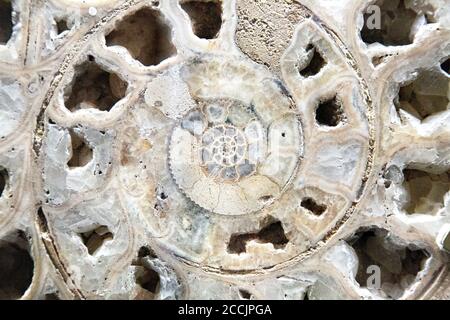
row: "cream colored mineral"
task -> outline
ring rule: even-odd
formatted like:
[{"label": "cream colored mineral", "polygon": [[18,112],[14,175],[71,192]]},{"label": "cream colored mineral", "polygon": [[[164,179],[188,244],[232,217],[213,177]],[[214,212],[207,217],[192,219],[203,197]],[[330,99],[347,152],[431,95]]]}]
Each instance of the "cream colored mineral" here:
[{"label": "cream colored mineral", "polygon": [[450,299],[449,255],[450,251],[450,6],[448,0],[107,0],[0,0],[0,299]]}]

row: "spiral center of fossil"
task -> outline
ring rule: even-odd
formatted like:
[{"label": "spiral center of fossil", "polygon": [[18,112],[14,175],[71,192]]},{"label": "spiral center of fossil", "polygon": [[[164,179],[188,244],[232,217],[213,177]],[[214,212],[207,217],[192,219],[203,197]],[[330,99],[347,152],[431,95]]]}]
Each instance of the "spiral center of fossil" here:
[{"label": "spiral center of fossil", "polygon": [[[205,152],[210,152],[212,156],[212,160],[218,165],[226,167],[232,167],[237,165],[243,161],[245,155],[246,141],[245,137],[241,130],[233,126],[220,125],[207,130],[203,137],[203,145]],[[204,156],[203,160],[206,165],[211,160]]]},{"label": "spiral center of fossil", "polygon": [[[256,211],[268,205],[280,197],[291,176],[295,171],[301,149],[301,131],[299,121],[286,105],[275,110],[269,100],[245,101],[232,97],[223,97],[223,93],[219,93],[221,97],[198,101],[198,106],[186,114],[174,131],[171,140],[170,162],[172,173],[180,189],[200,207],[219,214],[230,215],[241,215]],[[278,95],[277,87],[273,87],[272,95]]]},{"label": "spiral center of fossil", "polygon": [[248,163],[246,165],[245,159],[247,152],[247,140],[244,133],[237,127],[230,125],[218,125],[209,129],[203,134],[202,143],[201,159],[203,165],[210,176],[220,177],[227,180],[249,175],[254,170],[242,170]]}]

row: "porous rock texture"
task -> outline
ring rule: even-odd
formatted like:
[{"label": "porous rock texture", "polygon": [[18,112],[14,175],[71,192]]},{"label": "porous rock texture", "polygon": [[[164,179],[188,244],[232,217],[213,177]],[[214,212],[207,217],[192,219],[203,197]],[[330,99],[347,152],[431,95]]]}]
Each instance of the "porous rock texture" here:
[{"label": "porous rock texture", "polygon": [[[446,0],[127,0],[0,0],[0,299],[449,299],[450,205],[450,2]],[[367,27],[374,11],[382,22],[377,29]],[[373,270],[380,270],[378,285],[373,286]]]}]

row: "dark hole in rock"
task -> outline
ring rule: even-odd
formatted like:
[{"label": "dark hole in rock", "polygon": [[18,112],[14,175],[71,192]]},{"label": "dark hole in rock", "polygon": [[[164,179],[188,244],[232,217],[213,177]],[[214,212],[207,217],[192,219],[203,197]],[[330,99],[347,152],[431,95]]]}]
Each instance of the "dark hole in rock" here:
[{"label": "dark hole in rock", "polygon": [[181,6],[183,9],[189,16],[191,20],[193,31],[196,36],[200,38],[207,39],[212,39],[217,37],[222,25],[222,1],[186,1],[181,4]]},{"label": "dark hole in rock", "polygon": [[301,206],[306,209],[312,213],[317,216],[321,216],[327,209],[328,208],[324,205],[318,204],[314,199],[310,198],[306,198],[301,201]]},{"label": "dark hole in rock", "polygon": [[49,293],[45,294],[45,300],[60,300],[60,299],[57,293],[55,292],[53,293]]},{"label": "dark hole in rock", "polygon": [[404,292],[416,279],[417,274],[424,268],[424,264],[429,256],[428,251],[411,246],[401,245],[395,241],[388,231],[375,227],[373,228],[359,231],[355,235],[349,242],[355,251],[358,257],[358,268],[356,280],[361,287],[370,287],[373,285],[367,280],[374,274],[368,271],[370,266],[378,266],[380,269],[380,281],[381,288],[375,288],[380,290],[386,297],[395,299],[400,298]]},{"label": "dark hole in rock", "polygon": [[373,57],[372,59],[372,63],[374,67],[377,67],[387,61],[391,56],[391,55],[386,54],[388,55],[378,55]]},{"label": "dark hole in rock", "polygon": [[316,109],[316,120],[318,124],[331,127],[335,127],[346,120],[345,113],[342,104],[340,100],[336,95],[332,98],[320,102]]},{"label": "dark hole in rock", "polygon": [[420,72],[416,79],[411,82],[400,87],[398,95],[394,101],[397,111],[401,109],[412,115],[420,120],[424,120],[430,116],[447,110],[448,102],[449,81],[448,77],[436,68],[425,70]]},{"label": "dark hole in rock", "polygon": [[72,129],[69,129],[69,133],[71,138],[72,152],[72,156],[68,163],[69,168],[74,168],[83,167],[89,163],[93,158],[93,152],[89,145],[85,140],[82,134],[76,132]]},{"label": "dark hole in rock", "polygon": [[106,42],[107,46],[114,46],[116,45],[124,47],[128,50],[132,57],[146,66],[153,66],[157,65],[168,58],[176,54],[176,49],[171,41],[171,29],[163,15],[159,10],[148,8],[143,8],[125,18],[119,23],[115,29],[106,36]]},{"label": "dark hole in rock", "polygon": [[411,44],[414,41],[410,33],[418,15],[416,12],[405,5],[405,0],[379,0],[373,4],[381,9],[381,28],[378,28],[372,25],[374,18],[374,12],[368,12],[364,14],[364,25],[361,31],[361,37],[364,42],[368,44],[377,43],[388,46],[399,46]]},{"label": "dark hole in rock", "polygon": [[275,198],[271,195],[266,195],[261,197],[260,196],[259,201],[266,203],[271,201]]},{"label": "dark hole in rock", "polygon": [[254,240],[260,243],[271,243],[277,249],[284,248],[289,241],[285,234],[281,221],[275,221],[268,224],[264,227],[257,233],[237,234],[232,235],[229,242],[228,247],[228,252],[235,254],[238,254],[246,252],[246,246],[248,242]]},{"label": "dark hole in rock", "polygon": [[12,15],[12,5],[10,0],[0,0],[0,44],[6,44],[11,37],[13,28]]},{"label": "dark hole in rock", "polygon": [[232,235],[229,242],[228,247],[228,252],[236,254],[238,254],[246,252],[246,245],[248,241],[254,240],[257,238],[256,234],[239,234],[237,235]]},{"label": "dark hole in rock", "polygon": [[159,292],[160,288],[160,284],[161,280],[158,272],[154,270],[150,261],[152,259],[156,258],[154,251],[150,247],[144,246],[139,249],[139,250],[137,259],[132,263],[136,267],[135,272],[135,276],[136,282],[144,291],[139,293],[135,299],[139,300],[142,299],[154,299]]},{"label": "dark hole in rock", "polygon": [[57,33],[60,34],[64,32],[69,30],[69,28],[67,24],[67,20],[65,19],[58,19],[56,20],[55,20],[57,28]]},{"label": "dark hole in rock", "polygon": [[136,278],[136,282],[144,289],[154,294],[156,294],[157,293],[160,282],[160,278],[158,273],[152,269],[151,268],[147,268],[141,267],[139,274]]},{"label": "dark hole in rock", "polygon": [[162,192],[159,194],[159,198],[162,200],[164,200],[168,198],[168,194],[167,196],[164,192]]},{"label": "dark hole in rock", "polygon": [[79,234],[84,244],[88,250],[88,253],[91,255],[95,254],[105,242],[113,239],[113,235],[106,226],[100,226],[87,232],[81,233]]},{"label": "dark hole in rock", "polygon": [[378,66],[384,61],[385,57],[386,56],[375,56],[372,58],[372,62],[373,66],[377,67]]},{"label": "dark hole in rock", "polygon": [[310,44],[306,49],[306,53],[308,58],[307,63],[308,64],[301,69],[299,69],[300,74],[304,77],[308,77],[313,76],[319,73],[322,68],[326,65],[326,61],[325,60],[317,49],[314,45]]},{"label": "dark hole in rock", "polygon": [[239,289],[239,294],[242,299],[249,300],[251,299],[253,295],[248,291],[244,289]]},{"label": "dark hole in rock", "polygon": [[8,184],[9,177],[8,172],[6,169],[2,169],[0,166],[0,197],[2,196],[4,191],[6,188]]},{"label": "dark hole in rock", "polygon": [[143,246],[139,249],[138,253],[138,257],[141,258],[147,257],[156,258],[156,256],[154,252],[150,247],[147,246]]},{"label": "dark hole in rock", "polygon": [[120,100],[125,97],[128,84],[120,78],[117,74],[106,71],[95,62],[95,59],[91,60],[88,60],[76,68],[76,77],[68,93],[65,98],[65,105],[67,109],[73,112],[83,108],[95,108],[101,111],[110,111],[113,106]]},{"label": "dark hole in rock", "polygon": [[304,296],[303,295],[303,300],[310,300],[309,295],[309,290],[310,289],[306,290]]},{"label": "dark hole in rock", "polygon": [[446,75],[450,75],[450,59],[448,59],[441,64],[441,69],[446,73],[448,74]]},{"label": "dark hole in rock", "polygon": [[12,300],[21,298],[31,284],[34,271],[34,263],[30,253],[30,245],[26,235],[23,231],[15,231],[0,240],[0,300]]},{"label": "dark hole in rock", "polygon": [[412,167],[408,167],[403,170],[404,181],[403,179],[403,187],[406,191],[408,195],[407,203],[405,204],[404,209],[408,214],[420,213],[425,214],[435,214],[444,207],[444,197],[450,189],[450,172],[435,172],[433,173],[421,170]]}]

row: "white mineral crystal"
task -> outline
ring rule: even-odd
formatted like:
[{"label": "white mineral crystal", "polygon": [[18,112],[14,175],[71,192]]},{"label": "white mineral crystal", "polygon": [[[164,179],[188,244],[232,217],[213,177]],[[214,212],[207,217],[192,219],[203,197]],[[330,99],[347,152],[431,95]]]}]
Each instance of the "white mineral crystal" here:
[{"label": "white mineral crystal", "polygon": [[46,1],[0,0],[0,299],[450,299],[450,74],[450,0],[50,0]]}]

